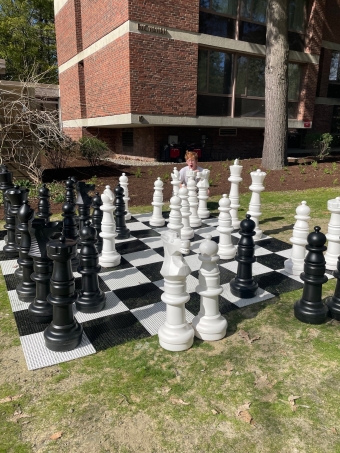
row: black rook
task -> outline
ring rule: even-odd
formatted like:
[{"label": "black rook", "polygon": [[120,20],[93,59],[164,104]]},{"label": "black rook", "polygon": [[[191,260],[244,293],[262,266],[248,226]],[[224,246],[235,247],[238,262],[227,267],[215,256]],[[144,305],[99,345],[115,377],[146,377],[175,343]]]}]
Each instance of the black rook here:
[{"label": "black rook", "polygon": [[308,235],[307,240],[308,244],[306,248],[308,251],[304,261],[304,272],[299,276],[304,282],[302,298],[294,304],[294,313],[296,318],[305,323],[314,324],[321,324],[326,320],[328,313],[328,308],[322,301],[322,286],[328,279],[325,273],[325,264],[324,251],[328,248],[325,246],[326,236],[320,232],[320,227],[316,226],[313,232]]}]

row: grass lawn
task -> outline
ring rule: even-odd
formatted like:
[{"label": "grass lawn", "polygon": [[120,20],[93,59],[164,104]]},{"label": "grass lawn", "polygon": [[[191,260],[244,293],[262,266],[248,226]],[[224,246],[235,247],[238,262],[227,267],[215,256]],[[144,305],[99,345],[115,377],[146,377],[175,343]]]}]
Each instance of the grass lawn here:
[{"label": "grass lawn", "polygon": [[[195,341],[192,349],[179,353],[171,353],[160,348],[157,336],[141,341],[133,341],[81,359],[32,372],[27,370],[3,279],[0,275],[0,358],[1,362],[0,385],[0,453],[108,452],[121,453],[159,452],[208,453],[293,453],[340,452],[340,323],[330,319],[323,325],[306,325],[293,318],[293,303],[301,297],[302,290],[291,292],[265,302],[234,311],[227,315],[228,327],[226,339],[215,342]],[[317,224],[326,233],[330,215],[326,201],[339,195],[337,189],[319,189],[296,192],[263,192],[261,226],[265,233],[287,241],[291,235],[296,206],[305,199],[311,210],[310,231]],[[331,295],[336,287],[334,278],[324,285],[323,296]],[[218,197],[210,200],[210,208],[218,213]],[[129,209],[134,213],[151,211],[149,206]],[[248,206],[250,193],[241,197],[241,206]],[[245,218],[246,209],[240,209],[239,218]]]}]

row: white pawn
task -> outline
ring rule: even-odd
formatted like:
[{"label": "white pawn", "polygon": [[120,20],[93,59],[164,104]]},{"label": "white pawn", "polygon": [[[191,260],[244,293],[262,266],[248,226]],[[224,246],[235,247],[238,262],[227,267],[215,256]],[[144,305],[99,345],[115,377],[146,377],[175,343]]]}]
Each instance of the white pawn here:
[{"label": "white pawn", "polygon": [[192,325],[195,331],[195,336],[203,340],[213,341],[221,339],[226,335],[227,326],[227,322],[225,318],[221,316],[219,309],[219,295],[224,291],[220,283],[220,272],[217,264],[219,260],[217,253],[218,246],[215,242],[211,240],[211,235],[207,235],[206,239],[202,242],[199,248],[200,254],[199,259],[202,263],[199,273],[199,283],[195,290],[200,296],[200,310],[198,314],[192,321]]},{"label": "white pawn", "polygon": [[326,265],[326,269],[333,270],[337,270],[337,264],[338,258],[340,254],[340,196],[335,199],[328,200],[327,207],[331,214],[330,221],[328,225],[328,231],[326,235],[328,242],[327,246],[327,250],[325,254]]},{"label": "white pawn", "polygon": [[99,256],[99,264],[104,267],[114,267],[120,264],[121,258],[120,254],[116,251],[115,246],[115,237],[117,236],[116,229],[115,221],[113,213],[115,209],[114,202],[114,195],[111,190],[109,185],[107,185],[101,197],[103,204],[100,208],[103,212],[103,216],[101,226],[101,232],[99,233],[103,240],[102,252]]},{"label": "white pawn", "polygon": [[183,227],[182,221],[181,208],[181,199],[177,196],[173,196],[170,200],[170,208],[169,221],[167,225],[168,228],[178,233],[178,236],[181,237],[181,231]]},{"label": "white pawn", "polygon": [[124,174],[126,173],[122,173],[122,175],[119,179],[119,182],[121,186],[124,190],[124,195],[123,199],[125,203],[125,208],[126,212],[125,216],[125,220],[130,220],[131,218],[131,214],[129,211],[128,207],[128,203],[130,199],[129,197],[128,186],[128,177]]},{"label": "white pawn", "polygon": [[194,228],[197,227],[201,226],[202,222],[197,213],[198,206],[197,189],[195,178],[195,173],[193,172],[188,172],[188,181],[187,185],[189,198],[188,198],[191,214],[191,215],[189,219],[190,223],[190,226]]},{"label": "white pawn", "polygon": [[181,239],[190,239],[194,237],[194,230],[190,227],[190,223],[189,218],[191,214],[188,199],[188,191],[186,187],[182,186],[179,190],[178,194],[181,200],[181,209],[182,221],[183,227],[180,234]]},{"label": "white pawn", "polygon": [[228,199],[226,194],[223,194],[223,197],[219,201],[219,208],[220,213],[218,219],[218,225],[217,230],[220,234],[219,237],[218,254],[221,259],[234,259],[236,252],[236,247],[232,243],[231,238],[231,234],[233,230],[232,221],[230,213],[231,207],[231,201]]},{"label": "white pawn", "polygon": [[150,223],[151,226],[155,226],[159,227],[164,226],[165,222],[165,220],[162,215],[163,197],[163,183],[159,176],[154,184],[154,189],[153,202],[151,203],[153,206],[153,213],[149,223]]},{"label": "white pawn", "polygon": [[286,272],[290,274],[296,275],[300,275],[304,270],[304,261],[306,253],[307,237],[309,233],[309,227],[308,222],[310,219],[309,215],[310,213],[310,209],[307,205],[306,201],[302,201],[300,205],[297,207],[295,216],[296,222],[293,228],[293,233],[290,241],[293,245],[291,251],[291,257],[284,262],[284,267]]},{"label": "white pawn", "polygon": [[209,191],[209,182],[210,170],[206,169],[205,169],[203,171],[199,173],[200,179],[198,183],[197,182],[198,192],[198,201],[199,199],[198,211],[197,211],[199,218],[204,219],[208,218],[210,217],[210,213],[207,207],[207,201],[209,197],[208,193]]},{"label": "white pawn", "polygon": [[247,214],[251,215],[252,220],[255,222],[255,233],[254,240],[258,240],[262,238],[262,231],[259,226],[259,219],[262,214],[261,209],[261,202],[260,193],[265,189],[263,183],[266,173],[259,169],[254,172],[251,172],[250,175],[252,180],[252,184],[249,188],[252,192],[252,194]]},{"label": "white pawn", "polygon": [[173,186],[173,195],[178,195],[179,190],[180,186],[180,174],[176,167],[175,166],[172,174],[171,172],[171,176],[172,180],[171,183]]},{"label": "white pawn", "polygon": [[191,325],[186,321],[185,308],[185,303],[189,301],[190,297],[186,290],[186,283],[187,277],[191,272],[181,253],[182,247],[189,249],[190,244],[189,241],[181,241],[176,232],[168,229],[161,234],[164,248],[164,261],[160,272],[164,279],[164,292],[161,297],[162,301],[166,303],[166,321],[159,329],[158,333],[160,346],[169,351],[182,351],[188,349],[192,346],[194,337],[194,331]]},{"label": "white pawn", "polygon": [[234,165],[229,167],[230,171],[230,176],[228,179],[231,183],[230,193],[229,196],[231,203],[231,209],[232,225],[234,229],[238,229],[240,226],[240,221],[238,218],[238,210],[240,206],[239,201],[239,185],[242,180],[241,174],[243,166],[239,165],[239,160],[235,158]]}]

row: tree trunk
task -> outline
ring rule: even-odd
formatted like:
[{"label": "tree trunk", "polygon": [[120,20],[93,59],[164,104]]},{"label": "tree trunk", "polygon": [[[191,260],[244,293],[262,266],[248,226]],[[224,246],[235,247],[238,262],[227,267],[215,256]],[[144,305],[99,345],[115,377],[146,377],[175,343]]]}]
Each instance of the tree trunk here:
[{"label": "tree trunk", "polygon": [[268,0],[267,9],[266,59],[265,74],[265,133],[262,160],[262,167],[269,169],[281,169],[287,163],[287,140],[288,118],[288,57],[289,53],[288,40],[288,29],[287,0]]}]

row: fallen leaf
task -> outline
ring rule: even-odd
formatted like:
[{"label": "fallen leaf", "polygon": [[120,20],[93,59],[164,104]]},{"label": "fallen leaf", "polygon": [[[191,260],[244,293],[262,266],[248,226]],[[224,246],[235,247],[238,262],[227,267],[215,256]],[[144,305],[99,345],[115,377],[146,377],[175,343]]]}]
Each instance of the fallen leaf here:
[{"label": "fallen leaf", "polygon": [[250,338],[250,343],[254,343],[252,342],[257,341],[260,339],[260,336],[257,336],[253,337],[251,340]]},{"label": "fallen leaf", "polygon": [[290,395],[288,398],[288,401],[292,410],[292,411],[296,411],[296,407],[295,400],[299,399],[301,397],[299,396]]},{"label": "fallen leaf", "polygon": [[213,415],[215,415],[219,413],[214,409],[211,410],[211,411]]},{"label": "fallen leaf", "polygon": [[241,406],[238,409],[236,415],[239,416],[240,412],[247,410],[250,408],[251,402],[247,402],[245,403]]},{"label": "fallen leaf", "polygon": [[0,400],[0,403],[4,403],[17,400],[18,399],[22,397],[24,395],[22,394],[18,395],[12,396],[8,396]]},{"label": "fallen leaf", "polygon": [[335,427],[333,427],[330,429],[333,434],[337,435],[338,433]]},{"label": "fallen leaf", "polygon": [[185,402],[181,399],[171,398],[170,401],[174,404],[189,405],[190,403]]},{"label": "fallen leaf", "polygon": [[26,418],[30,418],[30,416],[21,412],[22,411],[17,411],[13,414],[15,415],[11,418],[11,421],[16,422],[18,422],[19,419]]},{"label": "fallen leaf", "polygon": [[245,410],[246,411],[240,411],[239,415],[237,416],[240,418],[245,422],[249,424],[254,424],[254,421],[249,411]]},{"label": "fallen leaf", "polygon": [[268,376],[266,374],[257,378],[255,382],[255,386],[260,389],[263,388],[267,387],[271,387],[271,385],[269,381],[268,380]]},{"label": "fallen leaf", "polygon": [[239,330],[239,332],[238,333],[241,338],[248,342],[250,342],[250,338],[248,333],[247,332],[243,330]]},{"label": "fallen leaf", "polygon": [[62,431],[58,431],[60,432],[57,432],[51,435],[50,438],[52,440],[56,440],[62,437],[63,432]]}]

